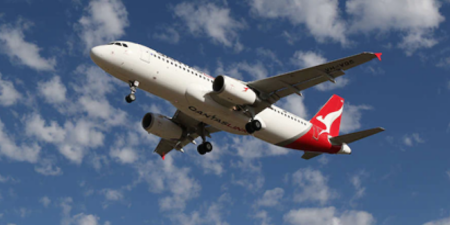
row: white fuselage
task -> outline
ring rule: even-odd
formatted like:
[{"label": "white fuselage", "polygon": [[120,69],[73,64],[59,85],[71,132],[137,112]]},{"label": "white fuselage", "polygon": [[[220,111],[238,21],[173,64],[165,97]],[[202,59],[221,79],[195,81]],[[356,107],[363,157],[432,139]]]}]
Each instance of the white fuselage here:
[{"label": "white fuselage", "polygon": [[[245,125],[251,118],[243,113],[224,106],[214,101],[208,93],[212,92],[212,86],[214,78],[145,46],[128,42],[119,42],[124,43],[129,47],[114,45],[105,45],[96,47],[92,50],[94,54],[93,59],[100,67],[113,76],[127,83],[135,80],[139,81],[139,88],[164,99],[174,105],[177,109],[201,122],[230,133],[241,135],[249,135],[245,130]],[[255,118],[262,122],[263,128],[259,131],[252,135],[269,143],[282,146],[295,140],[298,136],[307,132],[312,127],[311,123],[280,108],[273,105],[272,109],[268,108],[257,114]]]}]

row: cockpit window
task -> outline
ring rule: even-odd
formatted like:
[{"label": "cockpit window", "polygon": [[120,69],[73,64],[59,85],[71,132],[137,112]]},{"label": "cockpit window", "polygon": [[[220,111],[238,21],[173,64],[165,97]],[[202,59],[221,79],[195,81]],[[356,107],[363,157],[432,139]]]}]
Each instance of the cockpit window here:
[{"label": "cockpit window", "polygon": [[121,43],[115,43],[115,45],[122,46]]},{"label": "cockpit window", "polygon": [[107,45],[113,45],[115,43],[112,42]]},{"label": "cockpit window", "polygon": [[123,46],[128,48],[128,45],[124,43],[123,42]]}]

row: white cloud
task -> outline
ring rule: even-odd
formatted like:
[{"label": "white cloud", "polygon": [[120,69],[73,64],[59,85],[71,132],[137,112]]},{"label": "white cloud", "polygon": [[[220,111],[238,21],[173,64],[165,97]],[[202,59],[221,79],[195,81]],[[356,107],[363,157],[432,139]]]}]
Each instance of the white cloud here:
[{"label": "white cloud", "polygon": [[260,206],[273,207],[279,205],[282,198],[284,194],[284,190],[281,188],[278,187],[271,190],[267,190],[263,195],[261,199],[260,199],[256,202],[256,206]]},{"label": "white cloud", "polygon": [[420,136],[420,134],[416,133],[412,133],[414,134],[408,134],[404,136],[402,140],[404,145],[411,147],[412,147],[417,144],[420,144],[425,142]]},{"label": "white cloud", "polygon": [[10,81],[2,79],[2,75],[0,72],[0,105],[5,106],[10,106],[16,104],[19,99],[21,98],[21,94],[15,89],[14,84]]},{"label": "white cloud", "polygon": [[[214,149],[212,153],[201,156],[196,155],[194,159],[195,163],[202,167],[202,169],[205,174],[209,174],[211,173],[220,176],[225,172],[224,166],[222,162],[220,160],[223,155],[229,153],[228,150],[228,146],[229,145],[225,144],[220,145],[220,144],[216,142],[212,142]],[[196,142],[200,143],[198,140]]]},{"label": "white cloud", "polygon": [[107,99],[101,99],[97,100],[88,96],[83,96],[78,99],[79,106],[81,106],[84,111],[87,112],[89,117],[95,118],[99,118],[105,121],[109,125],[115,126],[118,125],[125,124],[126,120],[126,113],[119,109],[112,107]]},{"label": "white cloud", "polygon": [[309,51],[296,51],[291,59],[291,61],[293,64],[303,68],[306,68],[315,66],[326,63],[327,59],[320,54],[315,52]]},{"label": "white cloud", "polygon": [[26,161],[32,163],[38,162],[41,147],[35,143],[31,145],[22,145],[18,146],[12,138],[7,134],[11,133],[6,131],[3,123],[0,119],[0,156],[5,156],[10,159],[18,161]]},{"label": "white cloud", "polygon": [[[296,51],[291,59],[291,62],[295,65],[297,65],[303,68],[307,68],[315,66],[326,63],[327,59],[320,54],[315,52],[309,51],[303,52],[305,51]],[[339,77],[335,79],[337,83],[328,82],[322,83],[318,85],[314,86],[314,88],[320,91],[328,91],[336,89],[345,87],[349,82],[349,79],[344,77]]]},{"label": "white cloud", "polygon": [[43,96],[48,103],[55,104],[64,102],[66,99],[66,94],[67,90],[64,84],[61,83],[61,80],[59,76],[54,76],[52,79],[46,82],[39,82],[38,85],[38,89],[39,93]]},{"label": "white cloud", "polygon": [[36,172],[46,176],[56,176],[64,174],[61,168],[54,165],[54,160],[49,158],[45,158],[47,159],[42,159],[40,160],[38,165],[34,168]]},{"label": "white cloud", "polygon": [[[14,182],[12,183],[16,182],[16,179],[13,178],[9,176],[2,176],[0,173],[0,183]],[[1,200],[1,196],[0,198]]]},{"label": "white cloud", "polygon": [[[198,196],[201,189],[199,182],[193,177],[189,176],[190,170],[189,168],[180,168],[176,166],[171,155],[170,154],[166,156],[164,161],[159,158],[142,163],[135,164],[139,177],[138,182],[142,181],[147,182],[149,186],[148,191],[155,193],[162,193],[166,192],[170,194],[159,199],[160,211],[184,210],[187,201]],[[170,176],[166,175],[170,173]]]},{"label": "white cloud", "polygon": [[[25,120],[26,132],[27,135],[37,137],[39,140],[56,145],[61,153],[69,160],[78,164],[82,162],[84,156],[89,148],[95,148],[103,145],[104,137],[103,133],[99,131],[95,124],[91,121],[84,119],[80,119],[73,123],[70,121],[66,121],[63,127],[59,126],[57,122],[53,121],[46,123],[38,113],[30,116]],[[57,167],[55,172],[58,170]]]},{"label": "white cloud", "polygon": [[[100,218],[98,216],[90,214],[87,215],[83,213],[80,213],[73,216],[71,216],[72,206],[73,202],[72,198],[68,197],[60,200],[60,206],[62,210],[62,216],[61,225],[100,225],[100,221],[99,223]],[[104,224],[106,225],[110,225],[110,224],[107,220]]]},{"label": "white cloud", "polygon": [[361,198],[365,195],[365,191],[366,189],[362,184],[362,180],[369,175],[364,171],[361,171],[350,177],[350,182],[353,186],[355,188],[355,192],[350,202],[350,204],[354,204],[354,201]]},{"label": "white cloud", "polygon": [[388,32],[389,31],[398,31],[405,34],[398,46],[406,51],[409,55],[419,48],[429,48],[437,44],[437,40],[433,36],[433,30],[439,27],[440,23],[446,20],[439,11],[441,4],[438,0],[404,0],[376,1],[354,0],[348,0],[346,3],[346,12],[353,17],[350,30],[352,32],[363,32],[368,33],[376,31]]},{"label": "white cloud", "polygon": [[277,55],[272,51],[269,49],[261,48],[261,47],[256,49],[256,53],[260,56],[264,57],[268,59],[272,62],[273,62],[281,66],[284,64],[279,60],[279,59]]},{"label": "white cloud", "polygon": [[340,132],[343,133],[349,133],[354,131],[360,129],[362,125],[361,126],[362,111],[365,110],[369,110],[374,109],[370,106],[366,105],[352,105],[348,103],[347,102],[344,106],[344,110],[342,115],[342,119],[340,128]]},{"label": "white cloud", "polygon": [[99,221],[98,223],[99,218],[98,217],[91,214],[90,215],[86,215],[83,213],[82,213],[75,215],[73,218],[73,224],[76,225],[99,225]]},{"label": "white cloud", "polygon": [[42,197],[39,201],[44,207],[48,207],[51,202],[50,198],[46,196]]},{"label": "white cloud", "polygon": [[296,187],[296,191],[294,192],[294,196],[293,200],[297,202],[307,202],[305,201],[316,202],[322,204],[322,205],[327,203],[331,200],[337,197],[337,193],[333,190],[327,185],[328,178],[323,175],[319,170],[315,170],[310,168],[305,168],[297,170],[292,176],[292,182]]},{"label": "white cloud", "polygon": [[228,225],[228,223],[224,221],[223,216],[225,209],[223,203],[219,199],[218,203],[214,203],[208,204],[204,209],[203,207],[199,210],[195,210],[188,215],[184,213],[177,213],[171,216],[171,220],[176,224],[187,225],[194,225],[205,224]]},{"label": "white cloud", "polygon": [[369,213],[364,211],[346,211],[339,215],[334,207],[329,207],[325,208],[303,208],[296,210],[291,210],[283,216],[283,219],[286,223],[294,225],[335,225],[339,224],[352,225],[371,225],[375,224],[375,220],[373,216]]},{"label": "white cloud", "polygon": [[346,28],[346,24],[340,17],[339,6],[337,0],[318,0],[314,1],[302,0],[282,0],[278,1],[264,0],[252,0],[250,3],[252,13],[257,16],[272,19],[287,19],[294,25],[304,25],[311,35],[319,42],[324,42],[329,41],[338,42],[343,45],[347,45],[348,41],[345,34]]},{"label": "white cloud", "polygon": [[96,45],[105,44],[110,41],[117,39],[125,34],[125,28],[129,26],[128,13],[125,6],[121,0],[91,0],[88,7],[85,8],[84,14],[79,20],[77,26],[79,29],[79,35],[84,43],[85,49],[86,51]]},{"label": "white cloud", "polygon": [[25,41],[25,36],[23,32],[29,28],[30,24],[19,20],[15,26],[9,24],[5,24],[0,26],[0,48],[1,52],[7,55],[13,63],[16,63],[27,66],[33,69],[40,71],[53,71],[56,65],[56,58],[43,58],[40,54],[41,48],[37,45],[33,43]]},{"label": "white cloud", "polygon": [[280,155],[284,155],[288,154],[290,150],[280,147],[273,145],[258,139],[252,136],[247,136],[237,137],[237,136],[232,138],[232,144],[230,149],[234,149],[239,157],[241,157],[244,159],[254,159],[264,157],[276,156]]},{"label": "white cloud", "polygon": [[271,222],[271,218],[268,213],[267,211],[263,210],[256,212],[254,216],[252,216],[256,219],[262,220],[261,221],[261,225],[268,225],[272,224],[269,222]]},{"label": "white cloud", "polygon": [[111,157],[117,160],[121,163],[125,164],[129,163],[133,163],[138,159],[138,155],[137,154],[133,149],[125,147],[126,148],[118,149],[114,149],[116,148],[111,149],[110,154]]},{"label": "white cloud", "polygon": [[153,38],[167,42],[172,44],[176,44],[179,43],[180,39],[180,35],[177,30],[172,27],[166,27],[164,30],[153,34]]},{"label": "white cloud", "polygon": [[46,142],[54,143],[63,142],[64,139],[66,135],[66,131],[61,127],[60,127],[56,121],[51,121],[49,125],[47,126],[46,126],[45,122],[41,117],[39,114],[34,114],[25,119],[26,133],[31,136],[35,136],[42,140]]},{"label": "white cloud", "polygon": [[230,14],[230,9],[225,7],[218,6],[213,3],[199,4],[184,2],[176,5],[173,10],[175,15],[183,20],[192,34],[197,36],[205,34],[211,38],[214,43],[218,43],[228,47],[233,47],[238,52],[242,50],[243,47],[241,43],[240,45],[238,31],[245,28],[245,24],[232,18]]},{"label": "white cloud", "polygon": [[445,218],[441,219],[428,222],[423,224],[424,225],[450,225],[450,217]]},{"label": "white cloud", "polygon": [[122,200],[124,196],[123,196],[122,192],[118,191],[119,190],[107,189],[103,189],[102,192],[107,200],[111,201],[115,201]]},{"label": "white cloud", "polygon": [[304,103],[305,96],[301,97],[297,95],[291,95],[287,97],[282,99],[280,102],[280,107],[294,114],[306,119],[307,118],[309,118],[307,109]]}]

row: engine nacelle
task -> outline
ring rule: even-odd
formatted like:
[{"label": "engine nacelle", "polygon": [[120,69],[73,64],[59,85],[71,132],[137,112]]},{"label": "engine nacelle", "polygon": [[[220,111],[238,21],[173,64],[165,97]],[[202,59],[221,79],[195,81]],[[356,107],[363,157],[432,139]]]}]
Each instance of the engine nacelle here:
[{"label": "engine nacelle", "polygon": [[142,122],[142,126],[147,132],[155,135],[160,137],[164,139],[180,139],[183,133],[183,129],[179,126],[163,115],[151,113],[148,113],[143,117]]},{"label": "engine nacelle", "polygon": [[216,92],[220,98],[221,98],[237,105],[250,105],[254,104],[257,99],[256,93],[246,85],[239,81],[227,76],[221,75],[214,79],[213,88],[214,92]]}]

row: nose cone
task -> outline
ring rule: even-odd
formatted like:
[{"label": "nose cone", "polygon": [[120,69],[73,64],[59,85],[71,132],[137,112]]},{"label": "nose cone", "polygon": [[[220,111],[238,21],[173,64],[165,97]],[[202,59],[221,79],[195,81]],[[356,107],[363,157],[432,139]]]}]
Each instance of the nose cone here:
[{"label": "nose cone", "polygon": [[103,46],[95,46],[97,47],[93,47],[90,52],[90,56],[93,61],[97,64],[99,64],[102,59],[104,56],[103,50]]}]

